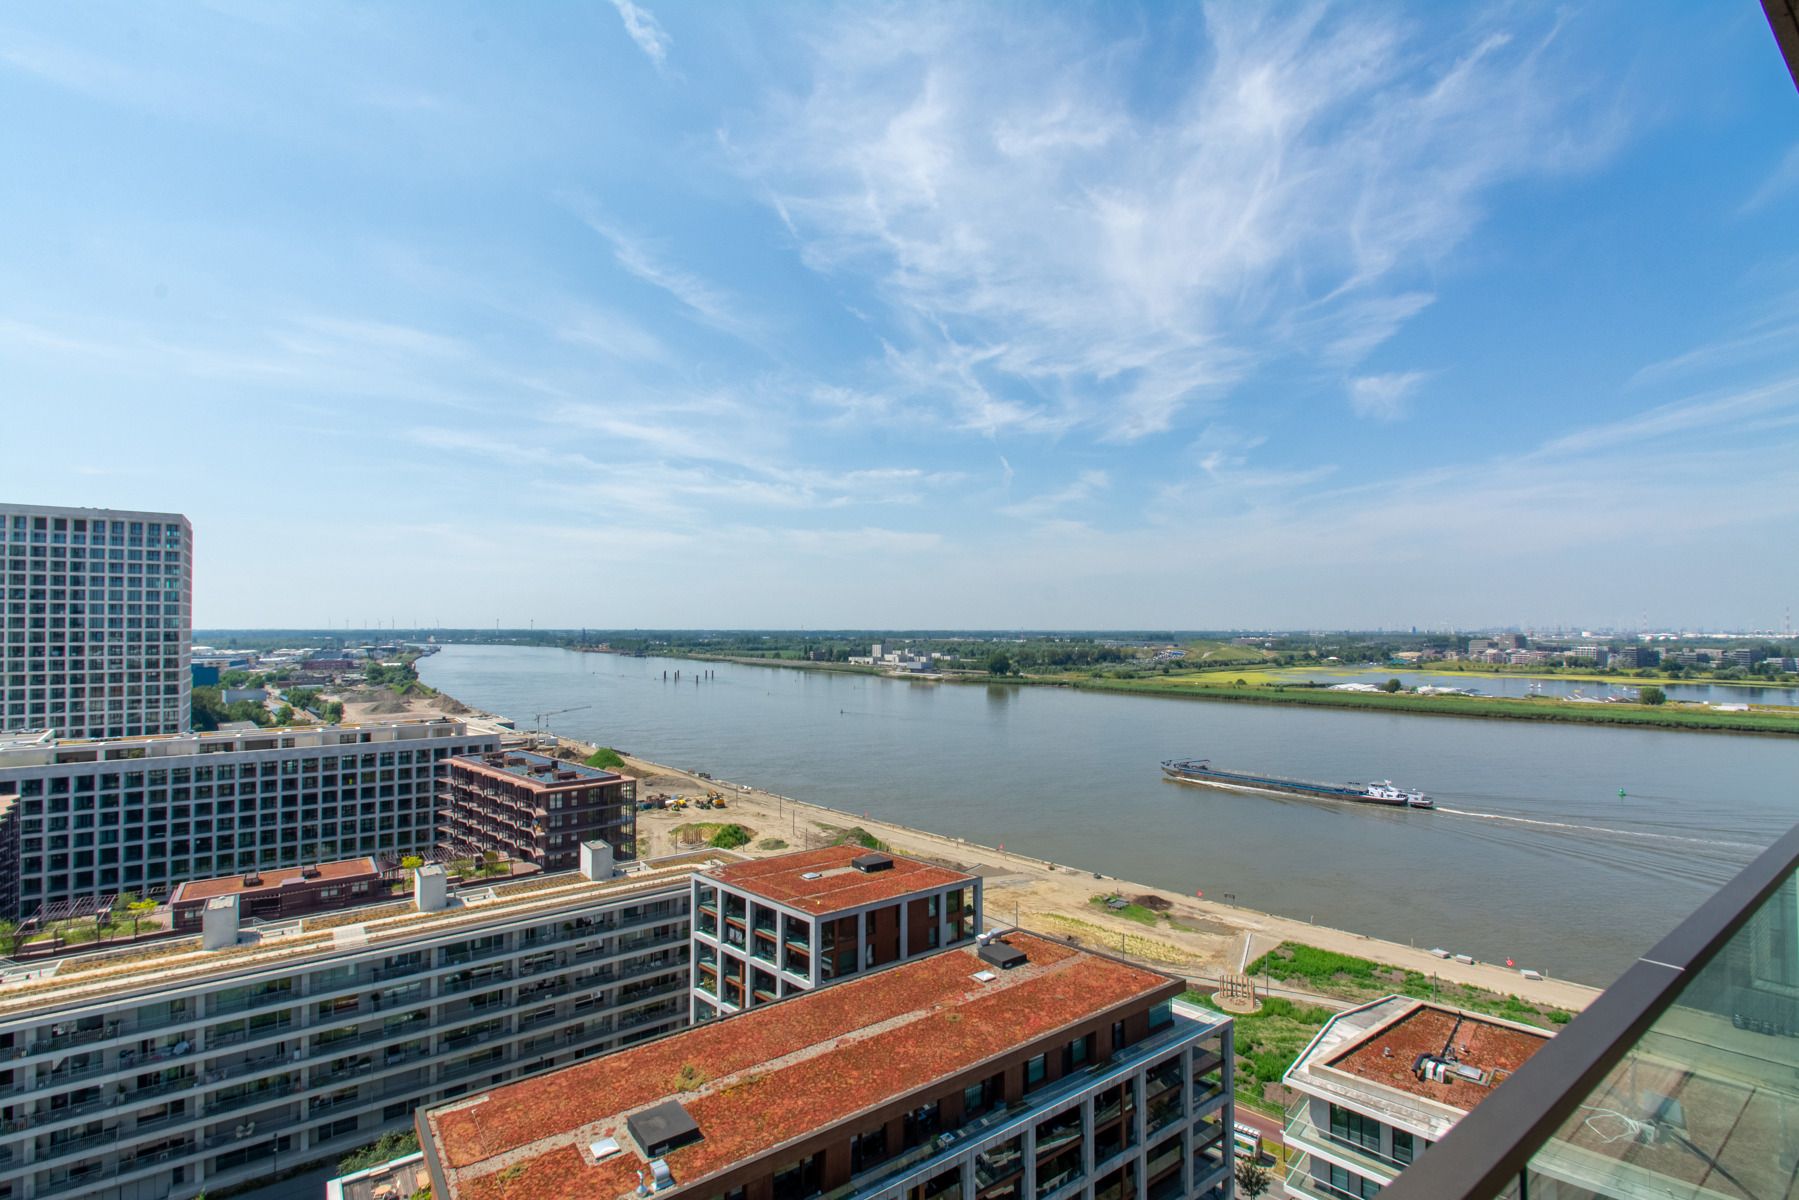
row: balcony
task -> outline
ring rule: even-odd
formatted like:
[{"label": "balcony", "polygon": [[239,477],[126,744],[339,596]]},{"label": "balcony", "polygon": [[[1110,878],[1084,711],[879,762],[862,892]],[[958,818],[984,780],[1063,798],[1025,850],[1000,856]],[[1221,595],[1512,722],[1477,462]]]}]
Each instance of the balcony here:
[{"label": "balcony", "polygon": [[1289,1195],[1315,1200],[1364,1200],[1359,1192],[1350,1191],[1330,1184],[1325,1177],[1314,1177],[1313,1172],[1328,1173],[1328,1165],[1308,1154],[1303,1154],[1291,1160],[1284,1182]]},{"label": "balcony", "polygon": [[1572,1194],[1614,1200],[1722,1194],[1771,1197],[1791,1194],[1792,1113],[1799,1111],[1799,1015],[1793,983],[1799,980],[1799,827],[1794,827],[1754,860],[1644,956],[1383,1192],[1383,1200],[1507,1200],[1528,1195]]},{"label": "balcony", "polygon": [[1284,1138],[1289,1145],[1339,1163],[1368,1179],[1382,1183],[1388,1182],[1409,1164],[1332,1132],[1317,1125],[1311,1117],[1309,1098],[1303,1096],[1286,1110]]}]

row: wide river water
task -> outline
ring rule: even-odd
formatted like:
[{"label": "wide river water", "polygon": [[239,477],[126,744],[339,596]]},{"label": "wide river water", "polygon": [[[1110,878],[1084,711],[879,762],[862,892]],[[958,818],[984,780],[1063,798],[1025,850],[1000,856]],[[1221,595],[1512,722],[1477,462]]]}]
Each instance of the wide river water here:
[{"label": "wide river water", "polygon": [[[559,732],[821,804],[929,829],[1148,884],[1178,889],[1375,936],[1517,964],[1604,985],[1799,817],[1794,792],[1799,740],[1406,715],[1118,695],[1047,688],[934,684],[848,674],[506,646],[450,646],[418,663],[425,683],[530,728],[539,714],[574,708],[545,722]],[[1164,781],[1160,760],[1201,755],[1222,767],[1329,781],[1389,778],[1433,794],[1438,811],[1416,812],[1218,791]]]}]

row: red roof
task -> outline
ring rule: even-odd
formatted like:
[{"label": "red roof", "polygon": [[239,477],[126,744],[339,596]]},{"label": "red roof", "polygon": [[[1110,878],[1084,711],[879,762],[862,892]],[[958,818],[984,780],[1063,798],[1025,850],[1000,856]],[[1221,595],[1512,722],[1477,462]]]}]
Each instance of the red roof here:
[{"label": "red roof", "polygon": [[975,882],[972,875],[898,855],[886,854],[893,864],[890,868],[866,873],[851,866],[852,860],[872,852],[857,846],[835,846],[726,865],[703,874],[702,878],[710,877],[733,888],[819,916],[918,893]]},{"label": "red roof", "polygon": [[[684,1031],[662,1039],[425,1111],[423,1125],[456,1200],[507,1200],[551,1196],[573,1200],[617,1200],[633,1190],[644,1163],[624,1129],[626,1115],[667,1098],[677,1098],[699,1127],[702,1139],[665,1155],[678,1185],[691,1184],[859,1114],[913,1094],[1034,1041],[1179,984],[1167,976],[1022,934],[1006,939],[1027,953],[1029,961],[985,983],[972,978],[984,965],[971,947],[947,951]],[[605,1136],[617,1137],[627,1152],[595,1165],[585,1147]]]},{"label": "red roof", "polygon": [[[1549,1041],[1549,1033],[1526,1030],[1422,1003],[1396,1020],[1373,1031],[1328,1062],[1328,1067],[1413,1095],[1447,1104],[1466,1112],[1478,1105],[1504,1077],[1514,1071]],[[1487,1072],[1502,1071],[1500,1077],[1483,1084],[1450,1075],[1445,1082],[1418,1079],[1413,1068],[1419,1054],[1439,1055],[1452,1048],[1459,1063]]]},{"label": "red roof", "polygon": [[364,857],[305,867],[280,868],[258,872],[261,882],[256,885],[245,885],[246,873],[180,884],[170,899],[171,904],[208,899],[232,894],[243,895],[279,889],[285,884],[302,879],[305,870],[316,870],[318,874],[305,882],[319,883],[364,877],[379,878],[380,871],[372,858]]}]

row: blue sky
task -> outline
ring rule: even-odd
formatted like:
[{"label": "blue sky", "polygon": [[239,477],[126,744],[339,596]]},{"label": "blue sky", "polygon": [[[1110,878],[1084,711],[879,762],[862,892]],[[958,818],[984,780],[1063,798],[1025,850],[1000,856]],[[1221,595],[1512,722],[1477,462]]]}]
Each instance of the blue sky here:
[{"label": "blue sky", "polygon": [[0,376],[9,499],[184,510],[197,528],[200,626],[364,624],[863,627],[1181,627],[1546,624],[1775,627],[1799,592],[1799,102],[1757,6],[704,5],[616,4],[13,5],[0,29]]}]

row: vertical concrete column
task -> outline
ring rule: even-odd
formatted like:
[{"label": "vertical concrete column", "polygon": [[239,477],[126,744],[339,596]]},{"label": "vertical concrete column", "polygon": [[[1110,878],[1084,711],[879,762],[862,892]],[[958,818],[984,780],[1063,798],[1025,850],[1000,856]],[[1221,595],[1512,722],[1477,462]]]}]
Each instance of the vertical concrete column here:
[{"label": "vertical concrete column", "polygon": [[1092,1177],[1096,1163],[1095,1140],[1095,1095],[1089,1094],[1081,1101],[1082,1141],[1082,1174],[1088,1181],[1087,1191],[1091,1191]]},{"label": "vertical concrete column", "polygon": [[910,957],[909,928],[909,919],[910,899],[902,899],[897,906],[898,910],[898,955],[895,961],[904,961]]},{"label": "vertical concrete column", "polygon": [[868,926],[868,912],[864,911],[857,914],[857,926],[855,952],[856,973],[866,970],[867,958]]},{"label": "vertical concrete column", "polygon": [[[822,975],[822,932],[818,918],[806,918],[807,943],[809,950],[808,959],[810,987],[814,989],[820,986]],[[779,937],[785,924],[785,917],[782,917],[777,932]]]}]

